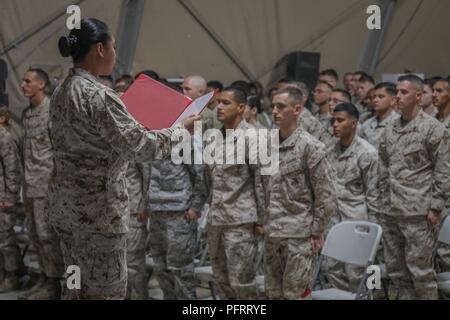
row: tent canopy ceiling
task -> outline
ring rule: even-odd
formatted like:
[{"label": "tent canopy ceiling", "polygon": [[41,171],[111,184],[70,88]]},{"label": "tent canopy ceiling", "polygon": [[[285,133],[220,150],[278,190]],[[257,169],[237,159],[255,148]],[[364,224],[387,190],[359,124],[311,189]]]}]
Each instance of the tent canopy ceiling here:
[{"label": "tent canopy ceiling", "polygon": [[[346,71],[358,69],[363,46],[368,35],[366,9],[374,0],[253,0],[249,1],[233,0],[146,0],[133,67],[132,74],[144,69],[153,69],[165,77],[175,77],[198,73],[209,80],[216,79],[227,83],[250,76],[266,84],[270,81],[272,69],[283,56],[293,51],[313,51],[321,53],[321,69],[333,67],[342,75]],[[447,0],[398,0],[390,23],[387,29],[374,74],[377,78],[383,73],[396,73],[408,70],[424,73],[428,76],[450,74],[450,65],[447,60],[450,55],[450,43],[448,39],[450,23],[448,16],[450,4]],[[67,15],[63,14],[43,28],[37,28],[50,17],[63,12],[75,1],[47,0],[37,1],[27,0],[0,0],[0,50],[35,27],[38,32],[2,57],[8,63],[10,74],[6,85],[12,110],[17,113],[26,105],[20,89],[21,76],[31,66],[41,66],[56,76],[66,75],[72,61],[60,57],[56,46],[59,36],[67,34],[66,23]],[[117,36],[122,4],[122,0],[82,0],[80,4],[82,15],[97,18],[107,23]],[[230,54],[238,59],[238,63],[230,58]],[[248,72],[246,76],[239,64]]]}]

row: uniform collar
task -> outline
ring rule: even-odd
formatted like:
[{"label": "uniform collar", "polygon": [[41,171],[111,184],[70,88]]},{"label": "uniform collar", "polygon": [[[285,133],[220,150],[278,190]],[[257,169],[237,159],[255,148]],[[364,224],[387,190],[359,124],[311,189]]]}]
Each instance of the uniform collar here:
[{"label": "uniform collar", "polygon": [[284,149],[293,148],[298,140],[298,138],[302,131],[301,127],[297,127],[292,134],[281,143],[279,147],[280,149]]},{"label": "uniform collar", "polygon": [[354,138],[350,146],[348,146],[345,150],[345,151],[342,150],[342,146],[339,141],[336,143],[335,147],[335,151],[337,155],[339,160],[352,157],[355,153],[355,149],[357,148],[358,142],[359,137],[355,134]]},{"label": "uniform collar", "polygon": [[70,76],[79,76],[89,81],[94,83],[98,83],[100,81],[96,77],[86,70],[81,68],[72,68],[70,71]]},{"label": "uniform collar", "polygon": [[389,121],[391,121],[392,118],[396,117],[396,113],[393,109],[390,114],[385,118],[380,121],[378,118],[379,117],[374,117],[374,121],[371,124],[372,128],[382,127],[386,127]]},{"label": "uniform collar", "polygon": [[438,118],[438,113],[437,115],[436,113],[435,118],[442,123],[447,127],[450,127],[450,115],[448,116],[444,119],[442,119]]},{"label": "uniform collar", "polygon": [[44,99],[42,101],[39,105],[35,106],[33,106],[30,102],[30,107],[33,108],[37,108],[37,109],[44,106],[44,105],[49,103],[49,99],[47,95],[45,95]]},{"label": "uniform collar", "polygon": [[397,118],[394,124],[393,130],[398,133],[405,133],[413,131],[415,131],[417,124],[420,120],[424,118],[424,114],[425,114],[423,110],[420,110],[419,112],[414,119],[410,120],[404,127],[401,122],[402,120],[401,116]]}]

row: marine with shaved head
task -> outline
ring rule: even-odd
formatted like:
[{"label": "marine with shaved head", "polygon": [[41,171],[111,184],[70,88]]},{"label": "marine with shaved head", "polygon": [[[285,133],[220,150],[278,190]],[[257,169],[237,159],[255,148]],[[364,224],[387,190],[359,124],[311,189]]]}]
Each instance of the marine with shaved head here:
[{"label": "marine with shaved head", "polygon": [[448,139],[444,125],[424,112],[420,106],[423,90],[423,81],[415,75],[407,75],[399,78],[396,88],[398,105],[401,116],[387,126],[380,141],[379,151],[381,162],[380,186],[385,206],[384,214],[379,215],[383,229],[384,251],[388,276],[399,291],[399,299],[437,299],[438,295],[436,281],[432,261],[433,249],[435,245],[435,227],[440,221],[448,190],[450,163],[448,156],[450,153]]}]

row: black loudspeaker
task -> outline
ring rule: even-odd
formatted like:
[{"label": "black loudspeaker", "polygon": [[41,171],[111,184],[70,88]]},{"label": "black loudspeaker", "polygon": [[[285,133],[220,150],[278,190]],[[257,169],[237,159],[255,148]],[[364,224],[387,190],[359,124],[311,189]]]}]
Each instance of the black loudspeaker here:
[{"label": "black loudspeaker", "polygon": [[274,83],[283,78],[287,78],[303,82],[307,85],[310,90],[313,90],[318,80],[320,68],[320,53],[314,52],[304,52],[300,51],[290,53],[283,57],[275,66],[272,79]]},{"label": "black loudspeaker", "polygon": [[6,105],[7,107],[8,103],[8,95],[5,93],[6,89],[6,80],[8,76],[8,71],[6,62],[4,60],[0,59],[0,104]]},{"label": "black loudspeaker", "polygon": [[320,53],[310,52],[293,52],[287,56],[287,70],[286,74],[288,78],[291,78],[303,82],[312,90],[315,86],[318,80],[320,69]]}]

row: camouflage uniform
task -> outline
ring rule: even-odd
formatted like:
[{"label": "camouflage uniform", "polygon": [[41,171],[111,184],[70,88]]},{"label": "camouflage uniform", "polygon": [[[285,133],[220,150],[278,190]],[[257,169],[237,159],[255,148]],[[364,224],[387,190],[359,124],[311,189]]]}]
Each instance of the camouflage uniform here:
[{"label": "camouflage uniform", "polygon": [[[23,130],[20,126],[20,125],[16,123],[13,119],[9,119],[8,127],[7,125],[6,128],[9,132],[11,136],[17,147],[21,162],[23,161],[23,153],[22,155],[23,149],[23,144],[24,134]],[[26,111],[27,109],[23,110]]]},{"label": "camouflage uniform", "polygon": [[[22,174],[21,163],[17,147],[10,134],[4,126],[0,126],[0,159],[1,163],[0,168],[0,203],[8,202],[14,205],[18,201],[21,184]],[[7,273],[17,272],[23,267],[20,253],[13,227],[14,227],[16,218],[13,210],[0,209],[0,269],[4,269]]]},{"label": "camouflage uniform", "polygon": [[38,260],[43,273],[49,278],[59,278],[64,274],[62,256],[58,238],[50,224],[49,219],[48,197],[47,196],[49,182],[51,178],[54,166],[53,157],[53,149],[49,134],[49,117],[50,101],[46,96],[39,106],[30,106],[24,111],[22,121],[25,135],[23,144],[24,168],[24,191],[27,228],[32,245],[36,248]]},{"label": "camouflage uniform", "polygon": [[196,299],[195,289],[196,285],[194,279],[194,258],[197,229],[197,221],[188,222],[185,217],[186,212],[191,208],[200,214],[205,203],[207,194],[203,168],[201,165],[193,165],[185,164],[177,165],[168,160],[152,162],[149,190],[149,209],[151,213],[150,226],[150,246],[153,259],[155,263],[155,273],[166,300],[183,299]]},{"label": "camouflage uniform", "polygon": [[[437,272],[450,272],[450,246],[446,244],[439,243],[437,248],[436,267]],[[446,132],[450,137],[450,115],[445,119],[439,119],[436,113],[436,118],[443,123],[446,127]],[[448,194],[447,195],[446,207],[443,213],[443,222],[446,216],[450,215],[450,198]],[[437,228],[437,233],[439,229],[441,228]],[[447,157],[448,160],[448,154]]]},{"label": "camouflage uniform", "polygon": [[321,114],[317,115],[317,118],[323,126],[323,127],[327,129],[328,128],[331,126],[331,121],[332,117],[328,112],[325,114]]},{"label": "camouflage uniform", "polygon": [[129,164],[126,176],[128,194],[129,196],[129,209],[130,215],[129,226],[129,230],[127,234],[127,262],[128,272],[127,297],[131,299],[148,299],[147,274],[145,264],[145,246],[148,233],[146,222],[141,222],[137,220],[138,213],[146,211],[146,200],[148,187],[149,173],[148,165],[132,161]]},{"label": "camouflage uniform", "polygon": [[297,128],[289,137],[280,144],[279,148],[280,164],[278,172],[269,177],[267,192],[267,201],[268,206],[264,223],[266,242],[265,271],[266,293],[270,299],[299,299],[309,286],[313,275],[316,255],[311,251],[311,237],[323,235],[332,215],[336,210],[336,201],[331,169],[327,159],[324,145],[301,128]]},{"label": "camouflage uniform", "polygon": [[206,130],[211,129],[218,129],[221,127],[221,123],[218,121],[217,116],[217,109],[211,109],[208,107],[204,108],[204,109],[201,114],[202,128],[203,132],[206,132]]},{"label": "camouflage uniform", "polygon": [[305,108],[303,108],[300,115],[298,119],[299,125],[300,127],[318,140],[325,144],[328,147],[334,145],[335,141],[329,131],[322,124],[317,118],[313,116],[309,110]]},{"label": "camouflage uniform", "polygon": [[[369,143],[363,139],[355,136],[351,145],[345,150],[339,142],[332,148],[328,151],[328,159],[332,166],[337,195],[337,219],[336,223],[343,221],[356,220],[371,221],[377,223],[382,210],[379,188],[379,160],[377,150]],[[364,269],[354,265],[339,263],[331,259],[327,259],[327,277],[331,285],[342,290],[356,292],[363,275]]]},{"label": "camouflage uniform", "polygon": [[387,273],[398,289],[401,299],[437,299],[437,287],[432,262],[432,254],[435,243],[435,236],[433,230],[425,217],[430,209],[440,211],[444,208],[445,200],[445,187],[448,182],[448,172],[450,172],[450,162],[448,158],[450,152],[444,126],[421,110],[414,119],[403,125],[401,118],[396,119],[393,123],[387,126],[382,136],[379,149],[382,171],[380,181],[382,196],[386,210],[385,214],[380,215],[380,222],[383,228],[384,251],[386,260]]},{"label": "camouflage uniform", "polygon": [[171,134],[175,128],[149,132],[132,118],[115,92],[100,83],[93,75],[82,69],[72,69],[62,85],[57,88],[52,98],[50,113],[51,129],[51,136],[54,147],[55,168],[49,189],[49,198],[51,206],[51,222],[61,237],[61,245],[66,266],[74,264],[81,268],[81,288],[74,296],[84,299],[123,299],[126,294],[127,271],[126,262],[126,235],[128,231],[129,205],[126,178],[127,167],[130,160],[144,162],[153,159],[157,156],[169,156],[172,147]]},{"label": "camouflage uniform", "polygon": [[377,149],[379,148],[380,140],[383,132],[388,124],[394,122],[399,116],[395,111],[391,111],[391,113],[384,119],[380,121],[376,116],[371,118],[364,123],[358,133],[359,136],[370,143]]},{"label": "camouflage uniform", "polygon": [[[254,261],[257,248],[254,233],[254,226],[257,222],[261,226],[263,221],[264,199],[264,188],[258,165],[250,165],[247,158],[245,164],[220,164],[216,163],[207,166],[211,189],[209,201],[210,209],[208,217],[207,242],[215,281],[217,285],[220,299],[256,299],[255,274],[255,268]],[[236,129],[245,131],[253,127],[243,120]],[[246,142],[246,157],[250,146]],[[223,142],[224,150],[226,141],[224,137]]]}]

